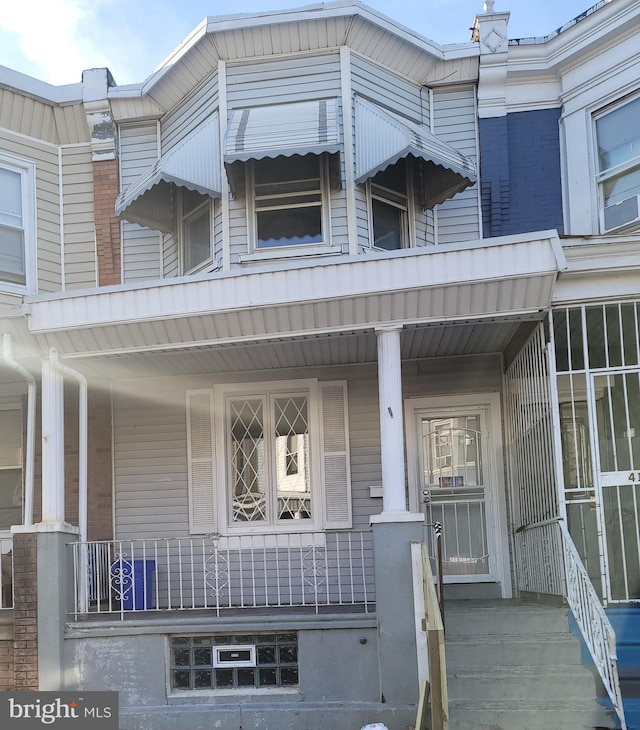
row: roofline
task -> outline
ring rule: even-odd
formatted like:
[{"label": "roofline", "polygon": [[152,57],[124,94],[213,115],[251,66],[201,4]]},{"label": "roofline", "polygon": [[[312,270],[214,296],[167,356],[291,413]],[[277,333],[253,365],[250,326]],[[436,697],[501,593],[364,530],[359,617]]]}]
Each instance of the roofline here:
[{"label": "roofline", "polygon": [[140,86],[129,86],[129,95],[138,94],[138,87],[142,96],[150,93],[155,85],[205,36],[227,31],[256,28],[271,25],[355,16],[359,16],[377,26],[440,60],[478,55],[477,44],[467,43],[441,45],[400,24],[357,0],[336,0],[335,2],[315,4],[290,9],[206,17],[185,39],[155,70]]},{"label": "roofline", "polygon": [[73,84],[62,85],[56,86],[4,66],[0,66],[0,86],[26,94],[48,103],[59,104],[68,104],[81,102],[83,98],[83,84],[80,82]]}]

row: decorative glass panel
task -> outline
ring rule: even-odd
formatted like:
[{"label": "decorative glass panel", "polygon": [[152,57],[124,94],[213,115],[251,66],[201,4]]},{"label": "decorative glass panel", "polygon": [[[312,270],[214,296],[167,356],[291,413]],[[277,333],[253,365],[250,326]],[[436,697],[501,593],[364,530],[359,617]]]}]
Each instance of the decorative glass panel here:
[{"label": "decorative glass panel", "polygon": [[262,521],[266,519],[266,477],[263,403],[261,399],[235,400],[230,402],[233,513],[232,517],[234,522]]},{"label": "decorative glass panel", "polygon": [[306,396],[278,397],[274,399],[276,480],[278,519],[305,519],[311,517],[311,502],[309,468],[309,447],[308,400]]}]

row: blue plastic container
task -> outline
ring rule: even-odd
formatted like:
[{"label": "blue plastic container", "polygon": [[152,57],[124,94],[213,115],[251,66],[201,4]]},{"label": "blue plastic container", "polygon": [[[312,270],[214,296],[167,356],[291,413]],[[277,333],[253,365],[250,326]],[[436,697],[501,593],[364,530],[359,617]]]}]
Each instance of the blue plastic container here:
[{"label": "blue plastic container", "polygon": [[122,559],[112,563],[111,570],[117,601],[121,606],[123,610],[142,610],[155,608],[153,593],[155,565],[155,560],[134,560],[132,565],[131,561]]}]

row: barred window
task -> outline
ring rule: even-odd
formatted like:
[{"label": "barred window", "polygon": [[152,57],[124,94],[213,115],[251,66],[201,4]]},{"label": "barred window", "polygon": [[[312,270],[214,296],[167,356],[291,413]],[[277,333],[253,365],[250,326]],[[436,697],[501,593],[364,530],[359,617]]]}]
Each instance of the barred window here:
[{"label": "barred window", "polygon": [[217,689],[226,690],[249,688],[271,688],[276,687],[293,688],[298,686],[298,635],[294,632],[277,634],[194,636],[171,637],[171,688],[176,691]]}]

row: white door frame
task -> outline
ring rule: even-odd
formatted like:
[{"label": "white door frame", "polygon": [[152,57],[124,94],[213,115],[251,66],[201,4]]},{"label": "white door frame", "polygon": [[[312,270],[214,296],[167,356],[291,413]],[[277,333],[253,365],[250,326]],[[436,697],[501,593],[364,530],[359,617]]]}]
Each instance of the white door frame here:
[{"label": "white door frame", "polygon": [[491,537],[495,552],[495,578],[500,582],[502,598],[512,598],[512,585],[506,511],[506,499],[501,409],[501,397],[499,393],[475,393],[460,395],[420,397],[405,399],[405,419],[409,508],[411,512],[422,512],[422,506],[419,496],[421,489],[420,460],[416,427],[416,418],[419,411],[426,410],[438,410],[445,415],[448,410],[458,410],[462,408],[486,408],[489,439],[487,447],[489,477],[488,486],[491,492],[486,495],[487,517],[487,532],[491,531]]}]

